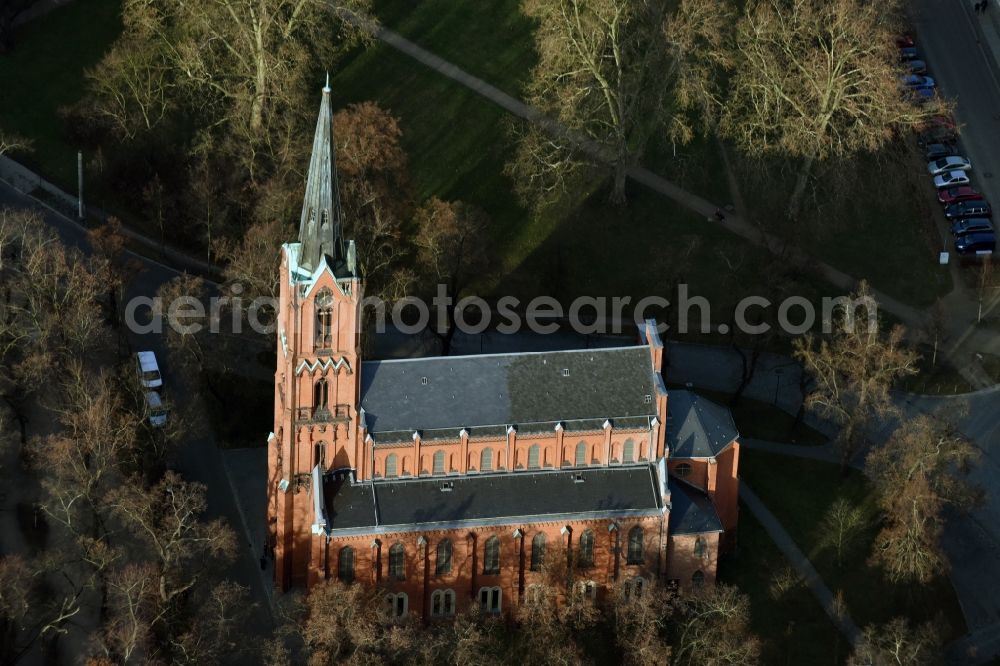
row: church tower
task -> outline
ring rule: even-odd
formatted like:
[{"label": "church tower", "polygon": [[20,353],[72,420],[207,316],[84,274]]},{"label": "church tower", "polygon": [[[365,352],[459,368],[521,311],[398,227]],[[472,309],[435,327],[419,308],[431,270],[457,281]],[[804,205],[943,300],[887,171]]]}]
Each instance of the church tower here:
[{"label": "church tower", "polygon": [[321,547],[312,534],[323,526],[313,477],[334,470],[353,470],[359,460],[359,414],[361,366],[361,305],[364,287],[358,270],[354,241],[345,242],[342,235],[343,214],[338,190],[328,78],[322,96],[303,202],[298,241],[284,244],[281,249],[280,290],[277,318],[277,352],[274,427],[268,443],[268,532],[275,556],[275,583],[280,590],[310,584],[322,576],[326,553],[312,551]]}]

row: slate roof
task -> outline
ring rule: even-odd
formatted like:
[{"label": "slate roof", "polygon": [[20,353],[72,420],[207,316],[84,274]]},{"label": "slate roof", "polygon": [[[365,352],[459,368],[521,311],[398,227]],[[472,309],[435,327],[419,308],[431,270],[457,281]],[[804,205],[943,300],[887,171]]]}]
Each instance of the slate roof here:
[{"label": "slate roof", "polygon": [[717,456],[723,450],[739,435],[729,409],[687,390],[672,390],[668,391],[666,442],[672,458],[708,458]]},{"label": "slate roof", "polygon": [[[437,527],[472,526],[578,518],[592,514],[604,517],[643,515],[658,515],[663,507],[654,469],[649,464],[620,467],[493,474],[469,476],[443,476],[401,480],[356,483],[330,475],[324,478],[324,496],[328,530],[335,532],[365,533],[413,531]],[[450,484],[450,490],[442,491],[442,484]]]},{"label": "slate roof", "polygon": [[[648,418],[654,416],[658,378],[654,374],[648,345],[622,348],[441,357],[366,362],[362,364],[361,401],[369,431],[380,441],[379,433],[390,434],[455,430],[442,436],[453,436],[464,426],[474,438],[476,427],[519,425],[519,431],[551,430],[558,421],[570,429],[599,429],[605,419],[648,426]],[[488,430],[479,434],[495,434]]]},{"label": "slate roof", "polygon": [[710,499],[703,491],[673,477],[668,477],[668,488],[671,494],[671,507],[668,528],[668,533],[679,535],[723,531],[721,521]]}]

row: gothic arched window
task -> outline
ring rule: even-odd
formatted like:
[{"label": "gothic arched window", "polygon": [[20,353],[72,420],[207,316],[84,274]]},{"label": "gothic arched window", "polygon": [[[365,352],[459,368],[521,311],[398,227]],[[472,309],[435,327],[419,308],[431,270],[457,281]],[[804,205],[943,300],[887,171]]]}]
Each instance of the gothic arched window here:
[{"label": "gothic arched window", "polygon": [[436,475],[440,475],[445,473],[445,455],[443,451],[439,450],[433,454],[433,462],[432,473]]},{"label": "gothic arched window", "polygon": [[575,460],[574,464],[577,466],[582,466],[586,465],[586,446],[585,442],[580,441],[576,446],[575,455]]},{"label": "gothic arched window", "polygon": [[625,440],[624,444],[622,460],[623,463],[631,463],[635,462],[635,442],[630,438]]},{"label": "gothic arched window", "polygon": [[403,545],[397,542],[389,549],[389,576],[396,580],[405,580],[405,550]]},{"label": "gothic arched window", "polygon": [[483,574],[498,574],[500,569],[500,541],[498,536],[492,536],[485,542],[484,557],[484,561]]},{"label": "gothic arched window", "polygon": [[385,477],[388,478],[398,476],[398,463],[396,454],[390,454],[386,457],[385,464]]},{"label": "gothic arched window", "polygon": [[531,571],[541,571],[544,564],[546,540],[545,533],[538,533],[532,538],[530,568]]},{"label": "gothic arched window", "polygon": [[593,565],[594,561],[594,548],[595,538],[593,530],[587,529],[581,535],[579,542],[578,556],[577,560],[580,567],[589,567]]},{"label": "gothic arched window", "polygon": [[628,536],[627,564],[632,565],[643,564],[643,528],[636,526],[629,531]]},{"label": "gothic arched window", "polygon": [[437,547],[435,573],[438,575],[450,573],[451,569],[452,555],[452,544],[451,540],[446,538],[441,540]]},{"label": "gothic arched window", "polygon": [[486,448],[481,452],[480,471],[492,471],[493,467],[493,452],[491,448]]},{"label": "gothic arched window", "polygon": [[700,536],[696,538],[694,546],[694,553],[695,557],[702,558],[705,556],[706,550],[706,540]]},{"label": "gothic arched window", "polygon": [[539,461],[540,447],[538,444],[534,444],[529,447],[528,454],[528,462],[527,467],[530,469],[535,469],[539,468]]},{"label": "gothic arched window", "polygon": [[338,579],[346,584],[354,581],[354,549],[348,545],[340,549],[338,557]]},{"label": "gothic arched window", "polygon": [[696,588],[700,588],[704,585],[705,581],[705,574],[700,570],[696,570],[692,576],[692,583]]}]

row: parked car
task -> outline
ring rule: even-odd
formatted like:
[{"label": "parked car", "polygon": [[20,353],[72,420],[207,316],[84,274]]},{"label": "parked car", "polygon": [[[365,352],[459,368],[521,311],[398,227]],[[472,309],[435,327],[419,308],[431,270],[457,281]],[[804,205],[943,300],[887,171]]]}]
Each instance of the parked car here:
[{"label": "parked car", "polygon": [[145,395],[147,411],[147,417],[150,424],[154,427],[161,428],[165,426],[167,421],[167,410],[164,405],[161,396],[156,391],[148,391]]},{"label": "parked car", "polygon": [[919,146],[924,147],[936,143],[954,143],[958,138],[957,132],[953,129],[945,127],[931,127],[918,135],[917,141]]},{"label": "parked car", "polygon": [[933,88],[937,85],[935,81],[932,77],[913,74],[902,76],[901,80],[904,86],[908,88]]},{"label": "parked car", "polygon": [[970,183],[969,175],[965,171],[957,170],[952,170],[935,176],[933,181],[936,188],[940,189],[960,185],[966,185]]},{"label": "parked car", "polygon": [[954,244],[956,252],[961,255],[970,255],[982,252],[994,253],[996,249],[996,238],[995,233],[989,232],[980,232],[956,236]]},{"label": "parked car", "polygon": [[911,60],[906,63],[906,66],[911,74],[921,75],[926,74],[927,70],[926,62],[922,60]]},{"label": "parked car", "polygon": [[966,158],[954,155],[940,158],[928,163],[928,172],[932,175],[937,175],[949,171],[958,170],[967,171],[972,169],[971,162]]},{"label": "parked car", "polygon": [[163,385],[162,378],[154,352],[150,351],[141,351],[136,353],[136,362],[137,370],[142,387],[148,389],[159,390]]},{"label": "parked car", "polygon": [[954,236],[960,236],[972,233],[977,233],[994,232],[994,228],[991,221],[985,218],[965,218],[954,222],[951,227],[951,231]]},{"label": "parked car", "polygon": [[953,220],[964,218],[978,217],[987,218],[992,217],[992,212],[990,204],[984,200],[968,200],[959,202],[946,206],[944,211],[946,219]]},{"label": "parked car", "polygon": [[913,128],[916,133],[924,133],[933,129],[942,128],[957,132],[957,121],[949,114],[945,115],[937,115],[920,121],[914,124]]},{"label": "parked car", "polygon": [[905,61],[915,60],[919,58],[919,54],[917,50],[914,46],[906,46],[899,49],[900,60]]},{"label": "parked car", "polygon": [[913,47],[915,43],[913,38],[910,34],[902,33],[895,37],[895,42],[898,48],[902,48],[909,47]]},{"label": "parked car", "polygon": [[938,191],[938,198],[939,202],[945,205],[961,201],[972,200],[980,200],[984,197],[979,191],[969,186],[959,186],[945,189]]},{"label": "parked car", "polygon": [[949,143],[931,143],[924,148],[926,152],[925,157],[927,161],[931,161],[955,154],[955,148],[953,144]]}]

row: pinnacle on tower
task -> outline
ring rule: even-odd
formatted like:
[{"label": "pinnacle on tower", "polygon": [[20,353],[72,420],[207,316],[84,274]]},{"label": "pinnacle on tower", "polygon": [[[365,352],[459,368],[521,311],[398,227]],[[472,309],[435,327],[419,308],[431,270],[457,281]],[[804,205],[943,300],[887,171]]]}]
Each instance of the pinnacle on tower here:
[{"label": "pinnacle on tower", "polygon": [[315,271],[325,255],[332,270],[338,274],[344,272],[346,267],[344,246],[341,229],[343,213],[341,208],[335,163],[335,150],[333,139],[329,78],[327,73],[326,83],[322,91],[322,98],[315,133],[301,216],[299,235],[301,250],[299,264],[308,271]]}]

